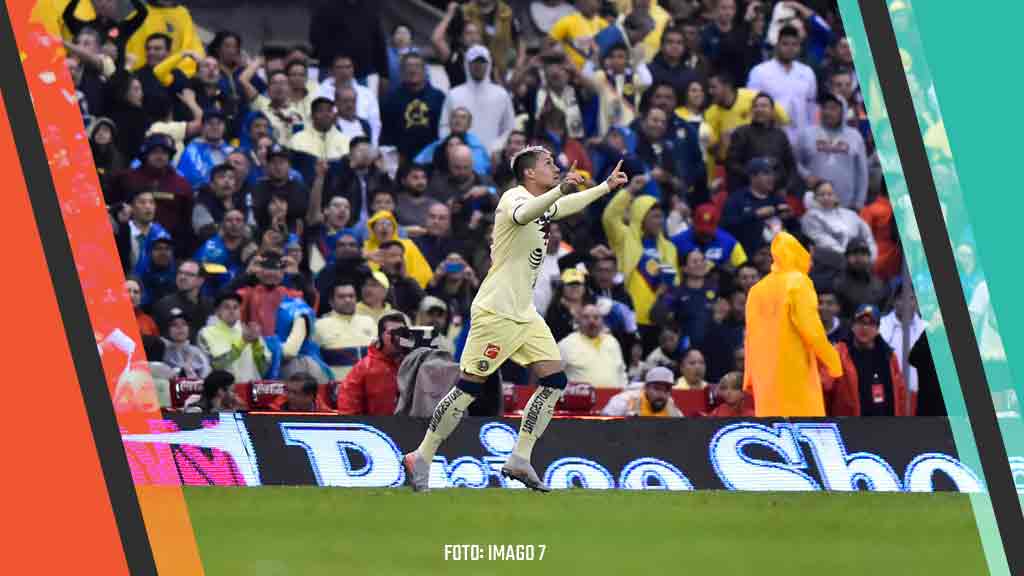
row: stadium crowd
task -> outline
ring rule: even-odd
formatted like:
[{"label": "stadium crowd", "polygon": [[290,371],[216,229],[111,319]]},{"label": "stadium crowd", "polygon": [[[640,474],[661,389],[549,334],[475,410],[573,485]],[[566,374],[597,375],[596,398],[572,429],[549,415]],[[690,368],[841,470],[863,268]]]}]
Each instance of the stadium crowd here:
[{"label": "stadium crowd", "polygon": [[[906,415],[938,409],[918,394],[916,371],[905,359],[924,326],[904,278],[901,250],[850,51],[833,1],[475,0],[448,4],[431,38],[415,38],[406,25],[383,33],[375,2],[332,1],[312,14],[308,45],[247,47],[239,34],[223,28],[204,46],[186,6],[170,0],[132,0],[133,12],[125,17],[113,0],[92,0],[93,12],[82,17],[83,0],[71,0],[60,17],[71,71],[132,300],[150,360],[161,360],[182,377],[208,380],[195,409],[231,408],[225,382],[285,380],[289,399],[281,408],[336,410],[344,414],[394,414],[409,325],[434,327],[433,347],[458,357],[475,289],[488,270],[491,226],[498,197],[514,183],[509,159],[528,144],[548,147],[559,165],[600,183],[620,160],[632,181],[579,216],[549,224],[548,248],[533,297],[560,346],[570,381],[624,390],[604,408],[605,414],[678,415],[670,389],[713,389],[714,416],[751,415],[751,399],[742,392],[746,291],[772,268],[771,240],[785,229],[813,254],[812,277],[826,334],[840,352],[845,376],[823,379],[829,416]],[[328,382],[334,388],[327,405],[312,390]]]}]

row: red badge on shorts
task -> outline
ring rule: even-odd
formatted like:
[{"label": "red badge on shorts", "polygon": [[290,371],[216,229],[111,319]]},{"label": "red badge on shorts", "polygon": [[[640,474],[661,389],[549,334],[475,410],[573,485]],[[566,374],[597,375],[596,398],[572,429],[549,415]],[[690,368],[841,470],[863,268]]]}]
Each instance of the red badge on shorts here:
[{"label": "red badge on shorts", "polygon": [[485,349],[484,356],[491,359],[496,359],[500,351],[500,346],[493,344],[488,344]]}]

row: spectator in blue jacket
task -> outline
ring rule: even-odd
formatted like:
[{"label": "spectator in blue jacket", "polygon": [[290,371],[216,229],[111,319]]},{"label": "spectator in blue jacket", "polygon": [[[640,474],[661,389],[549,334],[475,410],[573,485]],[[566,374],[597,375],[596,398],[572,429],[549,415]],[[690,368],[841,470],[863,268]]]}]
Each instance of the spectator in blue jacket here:
[{"label": "spectator in blue jacket", "polygon": [[711,265],[718,268],[731,268],[736,269],[747,261],[747,256],[741,244],[730,234],[719,227],[720,215],[713,204],[701,204],[695,210],[691,227],[671,238],[677,249],[677,253],[682,257],[693,250],[700,250],[707,262]]},{"label": "spectator in blue jacket", "polygon": [[675,327],[681,338],[679,344],[682,350],[703,345],[708,326],[712,323],[713,307],[718,294],[706,281],[708,269],[702,253],[695,249],[682,256],[683,282],[667,291],[659,297],[652,315],[659,316],[662,324]]},{"label": "spectator in blue jacket", "polygon": [[214,167],[226,162],[228,155],[235,149],[225,141],[225,118],[223,112],[217,109],[204,111],[202,136],[195,139],[186,146],[179,161],[178,170],[195,190],[209,181],[210,173]]}]

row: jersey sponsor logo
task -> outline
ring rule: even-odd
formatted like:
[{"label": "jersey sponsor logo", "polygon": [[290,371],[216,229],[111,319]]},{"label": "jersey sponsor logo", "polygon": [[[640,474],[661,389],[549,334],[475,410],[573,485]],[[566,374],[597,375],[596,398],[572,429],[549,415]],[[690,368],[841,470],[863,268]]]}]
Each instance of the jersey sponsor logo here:
[{"label": "jersey sponsor logo", "polygon": [[536,427],[542,410],[548,399],[555,393],[555,389],[547,386],[542,386],[534,399],[530,403],[528,411],[522,425],[522,431],[528,434],[532,434]]},{"label": "jersey sponsor logo", "polygon": [[497,344],[488,343],[485,349],[484,356],[493,360],[496,359],[501,349]]}]

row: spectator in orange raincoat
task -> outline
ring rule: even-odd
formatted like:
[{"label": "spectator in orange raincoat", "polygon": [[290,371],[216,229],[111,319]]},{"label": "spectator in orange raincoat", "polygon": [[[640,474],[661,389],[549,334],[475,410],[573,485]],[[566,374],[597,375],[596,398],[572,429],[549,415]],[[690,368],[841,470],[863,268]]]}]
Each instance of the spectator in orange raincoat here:
[{"label": "spectator in orange raincoat", "polygon": [[771,243],[772,266],[770,273],[750,289],[746,307],[746,331],[744,382],[744,391],[754,395],[756,417],[823,417],[825,413],[822,385],[819,376],[818,361],[824,362],[830,377],[843,375],[839,355],[828,340],[819,315],[817,297],[808,273],[811,262],[810,256],[796,238],[785,232],[780,232]]}]

